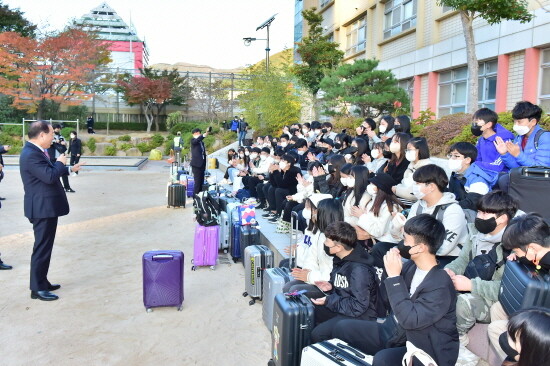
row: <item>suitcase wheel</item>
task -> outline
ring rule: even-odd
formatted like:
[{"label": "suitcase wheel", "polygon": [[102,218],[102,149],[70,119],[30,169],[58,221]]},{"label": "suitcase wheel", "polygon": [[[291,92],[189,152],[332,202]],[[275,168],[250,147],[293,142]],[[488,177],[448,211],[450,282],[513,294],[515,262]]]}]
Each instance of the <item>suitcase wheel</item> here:
[{"label": "suitcase wheel", "polygon": [[149,313],[153,312],[153,309],[151,308],[146,308],[146,312]]},{"label": "suitcase wheel", "polygon": [[268,366],[275,366],[276,365],[274,361],[272,359],[268,362]]},{"label": "suitcase wheel", "polygon": [[212,270],[215,270],[215,266],[210,266],[211,271]]},{"label": "suitcase wheel", "polygon": [[170,208],[170,205],[167,205],[167,208]]},{"label": "suitcase wheel", "polygon": [[182,311],[183,309],[182,305],[181,307],[180,305],[177,309],[178,311]]},{"label": "suitcase wheel", "polygon": [[249,305],[251,306],[255,304],[255,299],[253,299],[249,301]]},{"label": "suitcase wheel", "polygon": [[191,259],[191,263],[193,264],[194,263],[194,259]]},{"label": "suitcase wheel", "polygon": [[242,295],[243,297],[247,297],[248,295],[249,294],[245,291]]},{"label": "suitcase wheel", "polygon": [[238,258],[232,257],[234,258],[232,258],[234,263],[237,263],[238,262]]},{"label": "suitcase wheel", "polygon": [[194,267],[193,265],[191,268],[192,271],[195,271],[196,269],[195,265]]},{"label": "suitcase wheel", "polygon": [[225,249],[223,250],[224,254],[227,254],[229,252],[227,251],[229,250]]}]

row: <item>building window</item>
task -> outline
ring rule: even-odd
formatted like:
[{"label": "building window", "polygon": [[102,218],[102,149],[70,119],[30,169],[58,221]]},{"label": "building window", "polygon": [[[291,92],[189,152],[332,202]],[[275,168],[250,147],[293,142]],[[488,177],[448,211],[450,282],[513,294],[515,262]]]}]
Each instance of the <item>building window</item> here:
[{"label": "building window", "polygon": [[541,78],[542,78],[541,82],[540,103],[541,108],[543,109],[545,113],[550,113],[550,49],[542,50],[542,63]]},{"label": "building window", "polygon": [[414,78],[410,78],[412,79],[407,79],[401,80],[398,82],[398,86],[406,91],[407,94],[409,98],[411,114],[412,114],[412,110],[414,93]]},{"label": "building window", "polygon": [[479,64],[479,69],[478,96],[479,104],[479,108],[489,108],[493,110],[495,109],[497,78],[497,68],[498,64],[496,59]]},{"label": "building window", "polygon": [[356,53],[365,50],[366,46],[366,18],[363,18],[356,21],[347,27],[346,46],[346,56],[355,54]]},{"label": "building window", "polygon": [[451,6],[443,5],[442,8],[443,13],[444,13],[455,10],[455,8]]},{"label": "building window", "polygon": [[458,69],[448,71],[440,73],[439,78],[439,117],[460,112],[465,112],[467,96],[467,80],[468,74],[466,66]]},{"label": "building window", "polygon": [[416,26],[417,0],[390,0],[385,3],[385,16],[384,35],[384,39],[389,38],[406,30]]},{"label": "building window", "polygon": [[333,0],[319,0],[319,7],[322,8],[326,5],[331,1]]}]

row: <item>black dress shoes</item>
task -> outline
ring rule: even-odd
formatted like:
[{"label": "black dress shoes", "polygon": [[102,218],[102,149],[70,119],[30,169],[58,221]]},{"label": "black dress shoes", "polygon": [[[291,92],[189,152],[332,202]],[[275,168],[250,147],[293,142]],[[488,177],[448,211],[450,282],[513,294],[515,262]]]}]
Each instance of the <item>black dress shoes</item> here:
[{"label": "black dress shoes", "polygon": [[38,299],[44,301],[53,301],[58,299],[59,297],[56,295],[48,291],[31,291],[31,299]]},{"label": "black dress shoes", "polygon": [[53,291],[57,290],[61,288],[61,285],[57,284],[50,284],[48,287],[48,291]]},{"label": "black dress shoes", "polygon": [[4,264],[1,260],[0,263],[0,270],[11,270],[13,267],[9,265]]},{"label": "black dress shoes", "polygon": [[64,190],[67,192],[73,193],[77,192],[72,189],[73,188],[68,188]]},{"label": "black dress shoes", "polygon": [[5,200],[7,199],[3,197],[0,197],[0,201]]}]

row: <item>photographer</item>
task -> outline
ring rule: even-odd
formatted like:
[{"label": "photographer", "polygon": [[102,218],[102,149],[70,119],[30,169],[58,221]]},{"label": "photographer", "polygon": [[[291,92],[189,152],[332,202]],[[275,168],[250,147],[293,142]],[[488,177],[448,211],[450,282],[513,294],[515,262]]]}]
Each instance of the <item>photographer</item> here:
[{"label": "photographer", "polygon": [[[53,140],[51,147],[47,149],[50,160],[54,164],[60,156],[60,155],[64,154],[67,150],[68,145],[64,137],[60,133],[61,129],[61,125],[57,124],[53,126],[54,131]],[[70,186],[69,182],[68,175],[64,175],[60,178],[62,178],[63,186],[66,192],[75,193],[75,192]]]},{"label": "photographer", "polygon": [[194,189],[194,194],[197,194],[201,192],[204,181],[205,172],[206,168],[206,149],[203,141],[208,135],[211,131],[213,127],[208,127],[207,131],[203,135],[199,128],[192,129],[191,152],[191,161],[190,163],[195,182]]}]

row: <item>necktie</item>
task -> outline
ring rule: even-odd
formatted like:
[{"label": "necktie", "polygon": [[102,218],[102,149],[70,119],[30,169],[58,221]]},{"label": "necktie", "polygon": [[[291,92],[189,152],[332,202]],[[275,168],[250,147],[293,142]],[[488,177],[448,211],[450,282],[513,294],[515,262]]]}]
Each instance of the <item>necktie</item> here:
[{"label": "necktie", "polygon": [[50,157],[48,152],[46,148],[43,152],[44,152],[44,154],[48,159],[49,161],[50,159]]},{"label": "necktie", "polygon": [[528,140],[528,137],[524,135],[522,139],[521,146],[523,151],[524,149],[525,151],[525,147]]}]

